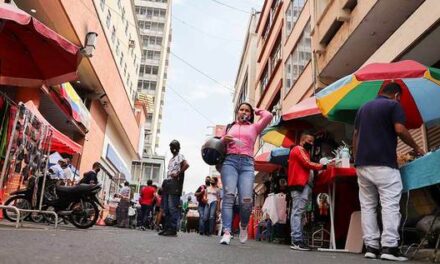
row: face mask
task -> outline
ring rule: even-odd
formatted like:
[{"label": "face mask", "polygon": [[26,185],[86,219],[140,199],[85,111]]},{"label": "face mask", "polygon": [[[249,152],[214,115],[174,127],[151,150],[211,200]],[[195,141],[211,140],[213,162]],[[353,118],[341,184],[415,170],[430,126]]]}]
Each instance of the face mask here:
[{"label": "face mask", "polygon": [[210,186],[211,182],[210,184],[210,181],[205,181],[205,185]]},{"label": "face mask", "polygon": [[304,148],[305,149],[308,151],[311,151],[313,146],[312,144],[306,142],[306,144],[305,142],[303,146]]}]

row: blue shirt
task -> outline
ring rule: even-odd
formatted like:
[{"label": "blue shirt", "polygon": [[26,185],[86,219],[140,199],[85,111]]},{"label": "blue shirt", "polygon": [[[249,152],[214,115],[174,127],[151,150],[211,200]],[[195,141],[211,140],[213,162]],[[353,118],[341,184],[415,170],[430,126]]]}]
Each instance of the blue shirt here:
[{"label": "blue shirt", "polygon": [[400,103],[383,96],[379,96],[374,100],[369,102],[362,106],[357,113],[355,124],[355,129],[358,130],[358,142],[357,151],[355,159],[355,166],[385,166],[393,168],[398,168],[397,163],[397,156],[396,152],[397,144],[397,135],[394,126],[397,123],[405,124],[405,115]]}]

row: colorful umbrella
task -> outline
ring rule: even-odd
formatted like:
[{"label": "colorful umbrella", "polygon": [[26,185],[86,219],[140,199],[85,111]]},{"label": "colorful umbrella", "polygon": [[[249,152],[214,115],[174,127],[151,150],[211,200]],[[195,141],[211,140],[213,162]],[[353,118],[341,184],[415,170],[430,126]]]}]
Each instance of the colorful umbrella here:
[{"label": "colorful umbrella", "polygon": [[401,85],[403,92],[401,98],[401,103],[405,112],[407,121],[406,126],[409,128],[419,128],[424,122],[428,127],[440,123],[440,104],[438,103],[440,99],[440,69],[428,67],[414,61],[406,60],[394,63],[376,63],[370,64],[360,69],[356,72],[337,81],[316,94],[317,103],[322,112],[329,120],[340,121],[348,123],[353,123],[357,111],[362,105],[376,97],[383,86],[390,82],[395,82]]},{"label": "colorful umbrella", "polygon": [[269,162],[271,153],[269,152],[264,152],[261,154],[256,156],[254,160],[255,160],[254,163],[255,170],[261,172],[265,172],[270,173],[275,171],[281,168],[281,166],[279,165],[273,164]]},{"label": "colorful umbrella", "polygon": [[295,140],[297,136],[298,131],[310,128],[310,126],[307,122],[299,120],[289,121],[291,122],[285,122],[281,119],[272,125],[265,128],[261,133],[261,138],[264,142],[269,143],[273,145],[278,147],[282,146],[287,148],[294,144],[295,144]]}]

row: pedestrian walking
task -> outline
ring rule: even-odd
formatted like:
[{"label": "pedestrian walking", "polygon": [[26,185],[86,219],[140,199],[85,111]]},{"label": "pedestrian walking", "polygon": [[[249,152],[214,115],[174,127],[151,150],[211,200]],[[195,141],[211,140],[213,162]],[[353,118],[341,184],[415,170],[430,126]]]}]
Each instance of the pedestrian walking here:
[{"label": "pedestrian walking", "polygon": [[313,170],[318,170],[325,169],[327,165],[322,165],[311,161],[310,157],[314,142],[314,137],[306,132],[301,135],[299,144],[291,149],[288,161],[288,186],[291,191],[292,203],[292,207],[290,220],[291,232],[291,249],[306,251],[311,249],[304,241],[302,221],[302,217],[305,211],[305,208],[310,198],[313,186]]},{"label": "pedestrian walking", "polygon": [[[398,245],[400,239],[398,229],[401,218],[399,202],[401,198],[402,184],[400,173],[398,169],[396,152],[397,144],[397,137],[420,154],[424,154],[424,150],[420,148],[409,133],[405,126],[405,114],[400,103],[402,89],[399,84],[393,82],[386,85],[377,97],[360,108],[355,119],[355,128],[353,138],[353,152],[357,169],[363,236],[366,249],[365,258],[379,258],[387,260],[402,261],[408,260],[400,252]],[[381,236],[377,221],[377,206],[380,201],[383,232]]]},{"label": "pedestrian walking", "polygon": [[153,210],[154,200],[156,189],[152,186],[153,184],[152,180],[148,180],[147,182],[147,186],[143,187],[140,194],[139,204],[141,205],[140,216],[140,227],[139,225],[140,230],[144,230],[150,226],[152,218]]},{"label": "pedestrian walking", "polygon": [[180,197],[182,193],[183,186],[184,180],[184,172],[188,169],[189,165],[185,159],[185,157],[180,153],[180,144],[177,140],[173,140],[170,144],[170,150],[173,155],[169,162],[168,167],[167,179],[163,182],[163,190],[164,194],[163,198],[165,219],[165,229],[158,235],[169,236],[176,236],[177,234],[178,223],[181,211],[181,204]]},{"label": "pedestrian walking", "polygon": [[220,196],[220,189],[218,188],[216,180],[212,177],[210,183],[206,189],[206,197],[207,203],[206,203],[203,217],[205,225],[206,233],[206,235],[210,236],[210,235],[214,234],[215,230],[216,222],[217,209],[219,208]]},{"label": "pedestrian walking", "polygon": [[128,213],[130,205],[130,196],[131,190],[129,186],[129,182],[125,181],[123,189],[122,187],[118,195],[119,199],[120,197],[120,201],[117,208],[117,223],[118,227],[124,228],[128,228],[129,226],[129,218]]},{"label": "pedestrian walking", "polygon": [[195,195],[197,199],[198,203],[199,223],[199,233],[200,235],[204,235],[206,233],[205,226],[204,216],[204,212],[207,202],[206,190],[207,186],[209,186],[211,182],[209,177],[208,175],[205,179],[205,184],[202,185],[196,190]]},{"label": "pedestrian walking", "polygon": [[[269,124],[272,119],[272,114],[265,110],[255,109],[248,103],[244,102],[240,104],[236,114],[236,119],[232,124],[228,125],[228,129],[222,140],[226,145],[226,156],[221,169],[221,176],[224,194],[222,208],[223,237],[219,243],[229,245],[231,238],[231,229],[233,213],[233,207],[237,190],[238,190],[240,209],[240,242],[245,243],[248,237],[247,228],[253,205],[253,188],[255,175],[254,174],[254,161],[253,157],[256,138],[265,127]],[[254,124],[254,115],[261,116],[260,120]]]}]

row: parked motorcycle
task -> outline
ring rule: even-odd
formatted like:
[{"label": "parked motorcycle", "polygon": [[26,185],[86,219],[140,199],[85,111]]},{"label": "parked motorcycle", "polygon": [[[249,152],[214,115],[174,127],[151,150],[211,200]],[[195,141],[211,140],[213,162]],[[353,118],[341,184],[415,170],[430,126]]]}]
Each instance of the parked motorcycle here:
[{"label": "parked motorcycle", "polygon": [[[82,184],[71,187],[60,186],[55,184],[49,180],[43,196],[43,201],[42,210],[49,211],[55,211],[62,220],[69,220],[75,226],[83,229],[91,227],[97,222],[99,215],[98,205],[103,208],[96,195],[102,189],[101,185]],[[5,202],[5,205],[13,205],[20,209],[34,209],[38,208],[38,203],[40,196],[40,192],[43,178],[39,177],[29,183],[26,189],[11,193],[11,197]],[[10,221],[15,221],[17,216],[13,210],[7,209],[3,209],[3,216]],[[50,223],[54,223],[54,216],[44,214],[44,219]],[[24,212],[20,214],[20,220],[24,220],[32,214],[29,212]]]}]

